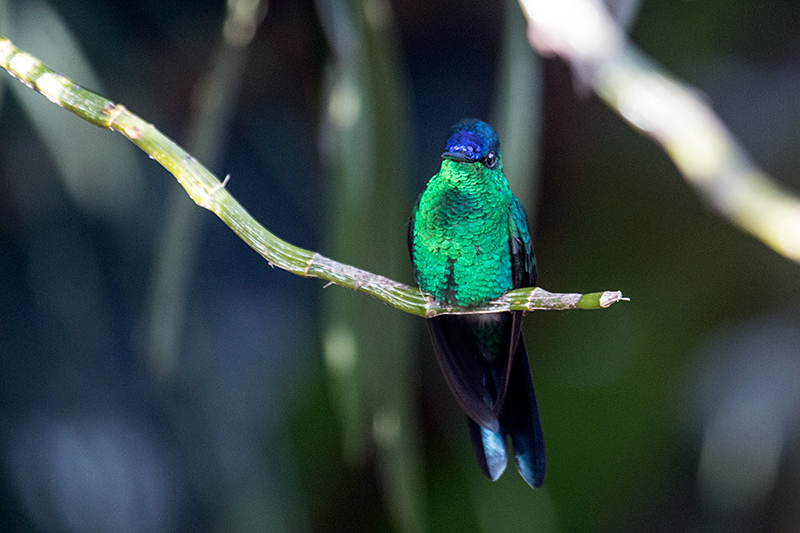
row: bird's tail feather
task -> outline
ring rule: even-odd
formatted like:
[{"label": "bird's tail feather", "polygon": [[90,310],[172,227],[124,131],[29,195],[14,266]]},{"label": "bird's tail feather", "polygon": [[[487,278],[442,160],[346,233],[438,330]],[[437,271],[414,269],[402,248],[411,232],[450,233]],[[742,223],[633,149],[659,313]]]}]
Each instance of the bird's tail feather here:
[{"label": "bird's tail feather", "polygon": [[520,342],[513,360],[507,394],[501,418],[502,431],[511,437],[516,466],[521,475],[531,487],[538,488],[543,485],[545,473],[545,452],[543,435],[534,392],[528,359],[522,342]]},{"label": "bird's tail feather", "polygon": [[513,359],[506,396],[500,416],[500,431],[496,432],[481,426],[472,420],[468,419],[470,434],[473,446],[481,471],[489,480],[496,481],[505,469],[507,462],[507,453],[505,445],[505,437],[510,436],[517,469],[525,481],[533,488],[539,488],[543,484],[545,472],[545,456],[543,435],[533,388],[528,359],[523,343],[520,341]]},{"label": "bird's tail feather", "polygon": [[481,470],[484,475],[492,481],[496,481],[505,470],[507,463],[507,455],[504,436],[500,433],[494,432],[480,426],[470,418],[467,418],[469,426],[470,435],[474,450]]}]

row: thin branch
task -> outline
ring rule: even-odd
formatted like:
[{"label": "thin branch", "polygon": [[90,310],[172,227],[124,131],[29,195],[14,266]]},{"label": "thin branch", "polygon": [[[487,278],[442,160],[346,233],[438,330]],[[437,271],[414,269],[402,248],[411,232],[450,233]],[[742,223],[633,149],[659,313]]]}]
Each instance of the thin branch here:
[{"label": "thin branch", "polygon": [[711,109],[707,101],[693,88],[676,80],[631,43],[600,0],[519,0],[528,21],[528,34],[531,45],[543,55],[559,55],[570,64],[575,74],[626,121],[652,138],[666,151],[686,180],[708,204],[735,225],[754,236],[785,257],[800,262],[800,199],[788,191],[752,162],[741,145]]},{"label": "thin branch", "polygon": [[117,104],[83,88],[45,66],[35,57],[15,47],[10,40],[0,36],[0,66],[24,84],[40,93],[53,103],[70,111],[91,124],[119,132],[173,174],[195,203],[213,212],[244,241],[266,259],[269,264],[303,277],[314,277],[373,296],[403,311],[422,317],[450,314],[545,310],[586,309],[600,309],[625,299],[619,291],[608,291],[583,295],[552,293],[539,288],[516,289],[491,302],[480,306],[462,308],[446,307],[418,289],[331,259],[285,242],[267,230],[246,211],[210,171],[153,126],[127,110],[123,105]]}]

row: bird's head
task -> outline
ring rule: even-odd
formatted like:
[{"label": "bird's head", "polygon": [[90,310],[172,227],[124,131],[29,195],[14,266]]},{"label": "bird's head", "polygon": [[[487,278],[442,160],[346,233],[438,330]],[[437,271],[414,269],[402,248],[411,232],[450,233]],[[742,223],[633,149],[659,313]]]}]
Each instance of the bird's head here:
[{"label": "bird's head", "polygon": [[489,169],[496,169],[500,167],[500,153],[498,136],[491,126],[484,122],[476,119],[468,118],[461,121],[454,126],[447,142],[445,152],[441,155],[445,159],[461,163],[474,163],[479,162]]}]

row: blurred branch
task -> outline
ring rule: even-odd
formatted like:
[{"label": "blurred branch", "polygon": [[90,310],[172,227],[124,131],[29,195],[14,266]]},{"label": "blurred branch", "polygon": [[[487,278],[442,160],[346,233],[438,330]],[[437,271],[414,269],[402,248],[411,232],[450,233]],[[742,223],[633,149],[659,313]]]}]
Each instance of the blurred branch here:
[{"label": "blurred branch", "polygon": [[496,106],[490,115],[491,121],[503,142],[504,173],[512,189],[524,205],[532,231],[536,229],[536,222],[540,163],[543,96],[543,78],[542,60],[531,48],[526,39],[526,20],[516,6],[516,0],[504,0],[503,38],[501,52],[499,78],[496,90]]},{"label": "blurred branch", "polygon": [[[123,241],[136,241],[139,229],[129,223],[145,199],[145,187],[140,160],[133,147],[99,131],[89,128],[75,128],[74,119],[65,113],[54,114],[51,105],[17,83],[8,85],[49,154],[57,176],[70,199],[81,211],[101,218],[114,227]],[[20,46],[33,48],[98,92],[104,93],[104,85],[72,31],[51,1],[31,0],[24,2],[5,2],[11,5],[4,14],[0,13],[0,22],[6,25],[9,32],[14,32]]]},{"label": "blurred branch", "polygon": [[485,305],[466,308],[446,308],[420,290],[339,262],[290,244],[271,233],[254,219],[224,187],[228,178],[221,182],[199,162],[150,124],[130,112],[124,107],[87,90],[43,65],[38,59],[14,46],[10,40],[0,36],[0,66],[30,88],[35,90],[57,105],[66,109],[92,124],[119,132],[172,173],[195,203],[213,212],[244,241],[266,259],[269,264],[303,277],[314,277],[373,296],[401,310],[419,316],[428,317],[444,314],[509,311],[583,309],[600,309],[624,299],[617,290],[583,295],[551,293],[538,288],[516,289]]},{"label": "blurred branch", "polygon": [[707,101],[693,88],[676,80],[632,44],[599,0],[519,0],[528,20],[528,35],[531,45],[543,55],[558,55],[568,62],[576,75],[625,120],[651,137],[666,151],[686,180],[710,206],[740,228],[754,236],[787,258],[800,262],[800,199],[785,189],[751,161],[743,148],[711,109]]}]

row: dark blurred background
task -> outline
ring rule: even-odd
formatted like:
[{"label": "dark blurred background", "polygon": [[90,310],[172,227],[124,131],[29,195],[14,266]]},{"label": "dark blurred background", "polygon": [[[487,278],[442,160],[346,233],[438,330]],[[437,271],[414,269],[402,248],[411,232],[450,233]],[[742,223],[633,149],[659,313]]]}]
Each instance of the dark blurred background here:
[{"label": "dark blurred background", "polygon": [[[266,227],[289,242],[410,283],[405,218],[427,179],[436,172],[449,126],[466,116],[492,120],[510,114],[502,66],[524,54],[534,100],[510,113],[530,117],[527,133],[502,138],[506,168],[530,213],[543,288],[560,293],[621,289],[631,300],[603,311],[532,313],[524,327],[547,445],[548,471],[544,489],[531,491],[511,466],[495,484],[482,478],[469,445],[466,422],[441,377],[421,321],[355,293],[273,269],[212,214],[196,207],[168,173],[120,136],[88,125],[3,74],[0,116],[0,528],[4,531],[704,531],[779,532],[800,530],[800,268],[714,215],[683,181],[666,155],[586,91],[562,61],[508,48],[511,24],[523,21],[513,2],[270,1],[248,47],[220,46],[227,7],[221,0],[163,1],[7,0],[0,3],[0,33],[76,82],[124,105],[186,147],[221,177],[230,174],[228,189]],[[800,3],[718,0],[632,3],[631,40],[676,76],[699,88],[756,161],[794,191],[800,190],[800,32]],[[395,339],[393,354],[359,337],[370,333]],[[364,168],[358,143],[378,139]],[[215,121],[203,115],[215,98],[225,101]],[[524,152],[532,164],[517,173],[510,162]],[[360,79],[374,96],[359,101]],[[216,94],[205,81],[211,75],[223,89]],[[369,129],[351,128],[366,119]]]}]

